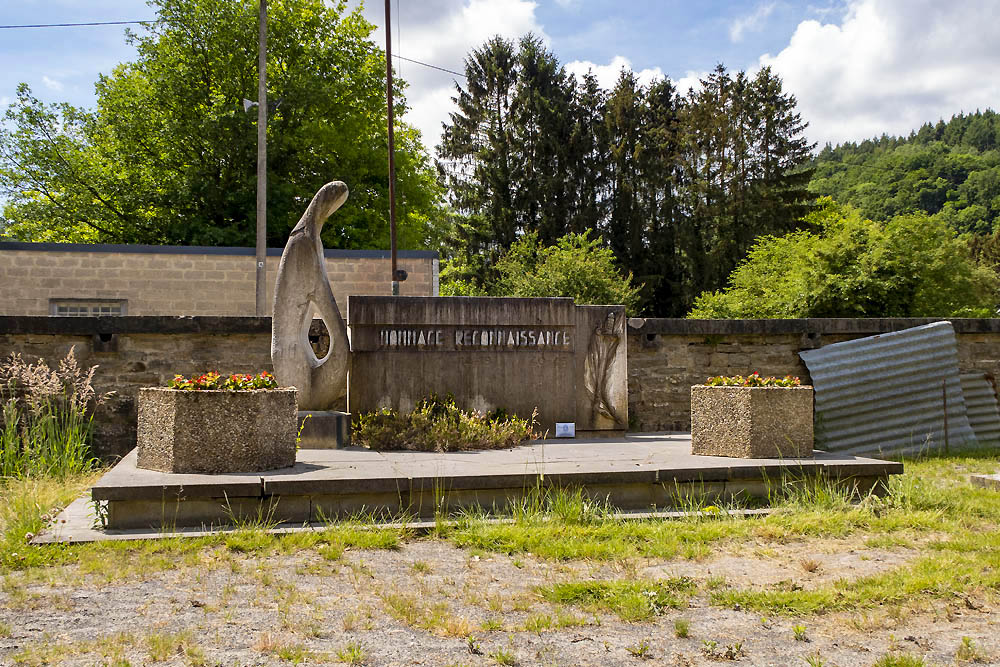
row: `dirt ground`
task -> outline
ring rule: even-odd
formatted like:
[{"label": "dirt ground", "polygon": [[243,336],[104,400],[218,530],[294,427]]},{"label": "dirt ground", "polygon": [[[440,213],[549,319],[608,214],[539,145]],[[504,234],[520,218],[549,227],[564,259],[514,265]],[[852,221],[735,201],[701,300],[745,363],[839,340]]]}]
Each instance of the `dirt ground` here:
[{"label": "dirt ground", "polygon": [[[262,558],[215,547],[184,555],[176,563],[151,561],[135,572],[117,572],[114,565],[41,568],[6,576],[0,594],[0,661],[4,664],[142,664],[275,665],[279,664],[448,665],[705,665],[734,660],[747,665],[871,665],[887,654],[920,656],[928,665],[961,664],[956,657],[977,659],[980,664],[1000,664],[998,612],[985,594],[931,607],[787,618],[762,618],[760,614],[710,606],[707,590],[715,586],[754,587],[779,583],[806,588],[841,578],[854,578],[906,565],[916,553],[908,549],[870,549],[858,541],[812,540],[772,547],[742,545],[740,553],[722,552],[701,560],[590,562],[557,562],[524,555],[511,557],[460,549],[441,539],[413,538],[394,551],[349,550],[330,559],[316,548]],[[537,587],[567,580],[677,577],[692,577],[700,587],[686,609],[669,609],[649,622],[626,623],[612,614],[544,601]],[[689,621],[688,638],[676,637],[676,620]],[[970,638],[975,653],[961,652],[963,637]]]}]

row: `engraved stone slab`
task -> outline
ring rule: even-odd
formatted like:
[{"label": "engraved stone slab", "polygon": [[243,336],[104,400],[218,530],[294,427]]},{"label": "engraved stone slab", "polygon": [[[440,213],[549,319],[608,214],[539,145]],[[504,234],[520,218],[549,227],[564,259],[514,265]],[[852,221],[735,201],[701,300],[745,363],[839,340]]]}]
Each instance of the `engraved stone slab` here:
[{"label": "engraved stone slab", "polygon": [[350,296],[348,314],[352,352],[348,402],[351,413],[363,413],[387,407],[407,412],[428,395],[453,395],[460,407],[487,412],[499,409],[527,418],[537,409],[540,429],[554,435],[556,422],[574,422],[579,436],[597,432],[623,432],[627,426],[627,367],[624,308],[620,306],[576,306],[570,298],[391,297]]}]

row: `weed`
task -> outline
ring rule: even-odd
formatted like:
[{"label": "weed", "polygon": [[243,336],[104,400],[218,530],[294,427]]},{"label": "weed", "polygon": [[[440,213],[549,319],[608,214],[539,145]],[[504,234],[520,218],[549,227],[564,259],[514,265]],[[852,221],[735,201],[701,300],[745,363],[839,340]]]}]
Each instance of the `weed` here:
[{"label": "weed", "polygon": [[872,667],[927,667],[923,658],[907,654],[890,654],[885,655],[873,663]]},{"label": "weed", "polygon": [[539,437],[533,428],[537,423],[534,414],[529,420],[500,413],[486,414],[461,410],[450,395],[443,399],[432,396],[420,401],[411,413],[401,414],[389,409],[359,415],[354,425],[354,439],[357,444],[374,450],[407,449],[422,451],[450,451],[470,449],[503,449],[518,445],[525,440]]},{"label": "weed", "polygon": [[431,573],[432,569],[430,565],[423,561],[416,561],[411,564],[412,571],[416,574],[427,574]]},{"label": "weed", "polygon": [[826,667],[826,663],[823,659],[818,651],[815,654],[808,656],[804,659],[806,663],[809,667]]},{"label": "weed", "polygon": [[494,661],[498,665],[509,667],[516,665],[517,663],[515,654],[511,651],[501,648],[497,648],[496,650],[490,653],[488,657]]},{"label": "weed", "polygon": [[73,347],[55,370],[51,369],[42,358],[34,364],[25,363],[20,354],[12,353],[0,367],[0,478],[47,477],[63,478],[93,469],[98,462],[90,455],[89,441],[94,410],[108,398],[111,394],[98,394],[92,384],[96,365],[85,372],[78,365]]},{"label": "weed", "polygon": [[536,614],[528,617],[524,623],[524,630],[540,634],[540,633],[553,627],[553,620],[551,616],[547,614]]},{"label": "weed", "polygon": [[688,638],[690,635],[690,620],[683,618],[679,618],[674,620],[674,633],[676,638]]},{"label": "weed", "polygon": [[813,573],[818,571],[821,567],[821,563],[814,559],[810,558],[806,558],[799,561],[799,564],[804,571],[809,573]]},{"label": "weed", "polygon": [[470,654],[475,655],[483,655],[483,652],[479,642],[475,636],[469,635],[466,640],[467,649]]},{"label": "weed", "polygon": [[963,636],[955,657],[959,661],[979,663],[987,662],[988,658],[980,648],[975,643],[971,637]]},{"label": "weed", "polygon": [[634,646],[626,646],[626,651],[634,657],[645,659],[649,659],[652,658],[649,641],[644,639]]},{"label": "weed", "polygon": [[363,664],[366,656],[363,646],[358,642],[351,641],[341,649],[337,651],[337,657],[340,662],[352,665],[359,665]]},{"label": "weed", "polygon": [[797,624],[792,626],[792,630],[795,641],[805,642],[809,641],[807,634],[807,629],[805,625]]},{"label": "weed", "polygon": [[567,612],[560,612],[557,616],[555,627],[561,628],[582,626],[586,624],[586,620],[583,618]]},{"label": "weed", "polygon": [[486,632],[503,630],[503,624],[502,620],[496,617],[491,617],[484,620],[481,624],[481,629]]},{"label": "weed", "polygon": [[146,637],[147,652],[151,661],[158,662],[165,661],[176,655],[183,653],[188,647],[192,646],[193,635],[188,629],[177,633],[153,633]]}]

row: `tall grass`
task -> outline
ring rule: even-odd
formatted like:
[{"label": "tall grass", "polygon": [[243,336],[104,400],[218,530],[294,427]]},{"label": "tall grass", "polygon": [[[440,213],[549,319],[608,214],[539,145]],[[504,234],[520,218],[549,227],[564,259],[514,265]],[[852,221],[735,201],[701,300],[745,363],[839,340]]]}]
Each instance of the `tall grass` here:
[{"label": "tall grass", "polygon": [[92,469],[97,462],[90,454],[90,441],[93,412],[110,394],[97,394],[92,383],[96,365],[85,372],[79,367],[72,347],[64,360],[59,361],[58,369],[51,369],[42,358],[35,364],[26,363],[19,354],[13,353],[0,367],[0,408],[3,414],[0,429],[0,478],[63,477]]}]

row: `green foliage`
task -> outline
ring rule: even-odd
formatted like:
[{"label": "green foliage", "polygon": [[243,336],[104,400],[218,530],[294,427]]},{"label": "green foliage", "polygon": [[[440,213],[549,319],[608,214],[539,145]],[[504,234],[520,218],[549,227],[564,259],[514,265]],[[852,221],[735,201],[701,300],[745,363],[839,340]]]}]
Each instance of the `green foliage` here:
[{"label": "green foliage", "polygon": [[550,602],[579,605],[594,610],[611,611],[626,621],[644,621],[663,613],[669,608],[682,608],[696,588],[694,581],[684,576],[666,579],[650,580],[574,581],[559,583],[539,589],[539,593]]},{"label": "green foliage", "polygon": [[798,227],[812,197],[806,189],[810,145],[802,135],[805,127],[795,109],[795,98],[783,92],[780,80],[766,67],[752,77],[743,72],[732,75],[721,66],[703,80],[698,91],[681,92],[667,79],[643,87],[634,73],[624,70],[612,90],[602,90],[591,72],[577,80],[531,34],[515,43],[496,36],[466,58],[466,85],[456,85],[457,112],[451,115],[436,155],[447,187],[449,203],[462,222],[453,227],[450,266],[441,272],[451,294],[493,293],[502,257],[521,238],[537,232],[539,244],[549,247],[568,235],[593,230],[605,241],[618,264],[633,272],[640,283],[638,308],[659,316],[682,315],[700,291],[719,288],[758,235],[784,233]]},{"label": "green foliage", "polygon": [[0,426],[0,479],[33,476],[64,477],[91,470],[97,462],[90,454],[89,442],[93,412],[108,396],[96,393],[91,383],[95,367],[86,372],[79,368],[72,347],[57,369],[51,369],[42,358],[35,364],[26,364],[19,354],[13,353],[0,368],[0,408],[2,415]]},{"label": "green foliage", "polygon": [[995,230],[1000,210],[1000,116],[990,109],[973,114],[953,116],[949,122],[927,123],[907,137],[889,137],[825,147],[814,160],[815,173],[808,187],[817,194],[831,196],[837,201],[853,205],[866,217],[878,221],[887,221],[900,214],[925,213],[944,222],[957,231],[988,235]]},{"label": "green foliage", "polygon": [[597,239],[591,239],[588,231],[581,234],[571,233],[558,239],[554,246],[542,247],[537,233],[530,232],[517,241],[497,262],[496,267],[499,277],[491,292],[495,296],[547,297],[556,296],[573,297],[578,304],[624,304],[628,310],[634,310],[638,302],[640,289],[632,284],[632,274],[623,276],[616,267],[612,252]]},{"label": "green foliage", "polygon": [[974,262],[966,244],[938,219],[919,214],[898,216],[883,224],[865,219],[852,207],[839,205],[823,197],[819,209],[805,218],[811,230],[797,231],[781,237],[761,237],[742,264],[732,273],[725,291],[702,293],[688,317],[702,318],[894,317],[965,316],[988,316],[996,310],[997,276]]},{"label": "green foliage", "polygon": [[539,437],[533,429],[536,423],[534,414],[528,419],[506,415],[502,410],[487,414],[465,411],[459,408],[452,397],[442,399],[432,396],[419,402],[412,412],[404,414],[388,409],[359,416],[355,428],[355,440],[362,446],[377,450],[451,451],[473,449],[502,449],[516,446],[525,440]]},{"label": "green foliage", "polygon": [[[127,38],[137,51],[136,61],[120,64],[96,82],[96,107],[91,111],[41,103],[24,84],[6,113],[7,128],[0,132],[0,190],[7,199],[0,228],[6,236],[21,240],[253,246],[256,201],[256,114],[244,112],[241,100],[257,98],[257,2],[250,0],[151,0],[158,19]],[[268,242],[281,246],[312,195],[326,182],[338,178],[347,182],[353,195],[322,233],[327,248],[388,246],[388,182],[384,52],[368,39],[373,28],[357,9],[347,12],[346,3],[326,3],[321,0],[274,0],[269,4],[268,71]],[[415,130],[402,124],[396,131],[397,214],[401,246],[426,247],[437,244],[435,224],[439,189]],[[399,89],[397,115],[406,108]]]}]

